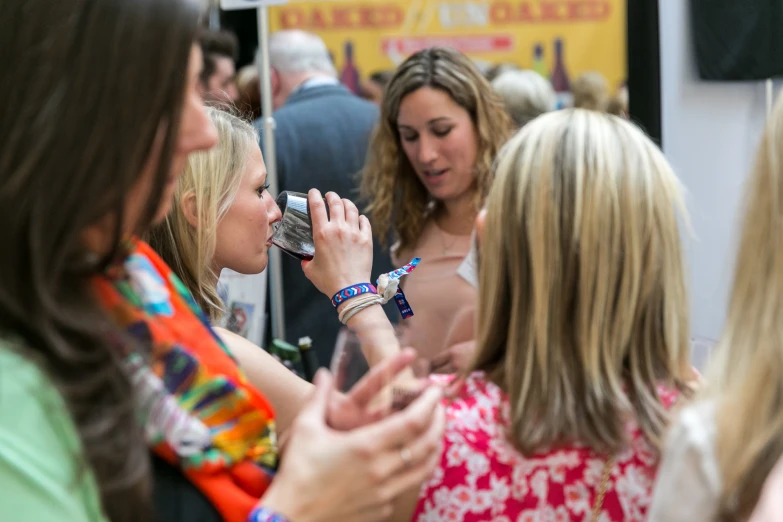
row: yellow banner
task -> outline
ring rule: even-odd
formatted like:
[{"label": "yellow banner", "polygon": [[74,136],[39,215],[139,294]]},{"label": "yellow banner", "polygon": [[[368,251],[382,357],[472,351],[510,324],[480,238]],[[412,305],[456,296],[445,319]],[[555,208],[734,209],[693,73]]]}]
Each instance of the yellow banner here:
[{"label": "yellow banner", "polygon": [[606,77],[612,90],[626,79],[626,0],[412,0],[302,1],[292,0],[289,4],[271,7],[271,30],[301,29],[316,33],[323,38],[343,79],[352,75],[364,78],[375,72],[394,68],[410,54],[422,48],[437,45],[455,47],[477,60],[492,64],[509,62],[524,68],[533,69],[552,79],[556,91],[566,91],[568,81],[587,71],[598,71]]}]

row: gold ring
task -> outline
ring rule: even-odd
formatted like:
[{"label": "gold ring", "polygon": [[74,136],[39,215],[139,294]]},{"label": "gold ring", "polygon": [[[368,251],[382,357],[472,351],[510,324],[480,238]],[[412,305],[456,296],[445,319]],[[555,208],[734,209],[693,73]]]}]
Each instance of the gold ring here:
[{"label": "gold ring", "polygon": [[406,467],[410,467],[412,463],[413,458],[411,452],[408,448],[404,447],[400,449],[400,457]]}]

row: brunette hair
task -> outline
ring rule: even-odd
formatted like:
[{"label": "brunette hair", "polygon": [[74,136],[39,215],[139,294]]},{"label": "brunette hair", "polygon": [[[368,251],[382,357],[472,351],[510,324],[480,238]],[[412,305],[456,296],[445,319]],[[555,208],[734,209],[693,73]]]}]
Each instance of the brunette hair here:
[{"label": "brunette hair", "polygon": [[[105,513],[112,522],[150,520],[149,454],[135,408],[132,386],[123,362],[131,342],[98,304],[91,287],[91,280],[117,258],[125,216],[124,199],[143,173],[157,137],[160,141],[159,161],[137,232],[147,228],[157,213],[175,149],[186,87],[189,58],[198,26],[199,10],[193,1],[182,0],[3,0],[0,4],[0,47],[6,57],[0,60],[0,100],[0,238],[0,330],[25,357],[39,365],[61,392],[80,437],[83,454],[96,479]],[[84,231],[101,222],[115,229],[110,252],[97,256],[84,246]]]},{"label": "brunette hair", "polygon": [[238,40],[232,32],[203,29],[198,33],[198,42],[201,47],[203,56],[203,67],[200,77],[202,84],[206,85],[211,76],[215,74],[216,66],[215,57],[222,57],[229,58],[235,62],[238,57]]},{"label": "brunette hair", "polygon": [[363,172],[362,193],[371,203],[369,207],[374,234],[383,242],[391,230],[395,232],[399,251],[415,246],[425,225],[431,198],[402,150],[397,121],[403,98],[421,88],[429,87],[446,93],[459,105],[469,113],[477,134],[478,154],[475,169],[477,178],[476,211],[482,205],[493,180],[492,162],[511,132],[511,123],[500,99],[472,61],[462,53],[449,48],[432,47],[415,53],[400,66],[384,90],[379,123],[373,135],[368,161]]}]

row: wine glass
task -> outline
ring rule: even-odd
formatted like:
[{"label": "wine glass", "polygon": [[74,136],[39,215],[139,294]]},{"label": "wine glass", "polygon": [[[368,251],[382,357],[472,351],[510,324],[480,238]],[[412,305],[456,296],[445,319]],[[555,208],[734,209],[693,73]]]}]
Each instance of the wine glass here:
[{"label": "wine glass", "polygon": [[271,240],[273,244],[285,252],[300,260],[310,260],[314,257],[315,249],[313,238],[312,223],[307,194],[289,191],[285,191],[280,193],[276,200],[282,214],[281,220],[273,225],[274,232]]},{"label": "wine glass", "polygon": [[[366,339],[371,327],[359,331],[355,329],[343,328],[338,335],[330,365],[330,369],[334,377],[335,387],[342,392],[347,392],[369,372],[370,368],[362,347],[362,338]],[[419,395],[426,385],[426,379],[429,374],[429,362],[422,358],[417,358],[409,367],[398,375],[388,380],[386,385],[376,398],[379,407],[387,407],[393,410],[402,410]],[[390,336],[389,341],[398,344],[403,332],[398,328]]]}]

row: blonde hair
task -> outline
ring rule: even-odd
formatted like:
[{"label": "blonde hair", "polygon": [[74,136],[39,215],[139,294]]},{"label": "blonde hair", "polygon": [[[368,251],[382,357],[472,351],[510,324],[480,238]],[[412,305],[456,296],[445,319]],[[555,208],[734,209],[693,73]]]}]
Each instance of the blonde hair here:
[{"label": "blonde hair", "polygon": [[766,126],[747,187],[744,217],[727,317],[722,336],[706,372],[706,385],[699,398],[715,402],[717,431],[716,454],[722,478],[719,512],[722,520],[740,520],[748,518],[760,495],[764,481],[783,451],[783,227],[783,98],[779,97]]},{"label": "blonde hair", "polygon": [[677,216],[685,217],[680,182],[654,144],[635,126],[614,116],[575,108],[544,114],[521,129],[499,155],[495,181],[487,201],[487,213],[479,262],[478,351],[472,370],[483,371],[510,396],[510,439],[524,455],[560,443],[581,442],[598,451],[618,452],[627,444],[625,425],[631,415],[656,449],[670,417],[657,392],[657,385],[666,384],[685,391],[689,377],[687,299]]},{"label": "blonde hair", "polygon": [[521,127],[538,116],[555,109],[556,103],[556,94],[550,82],[535,71],[529,70],[511,70],[500,74],[492,83],[492,87],[500,96],[509,115],[517,126]]},{"label": "blonde hair", "polygon": [[607,83],[603,75],[597,72],[586,72],[574,80],[571,87],[573,98],[573,107],[599,111],[605,111],[609,103],[609,97]]},{"label": "blonde hair", "polygon": [[[252,151],[258,144],[258,135],[253,126],[240,118],[222,110],[207,107],[207,113],[218,133],[218,144],[208,151],[194,153],[189,156],[187,166],[177,183],[172,210],[163,223],[154,229],[150,237],[150,243],[184,283],[207,316],[213,322],[220,322],[224,313],[224,306],[217,292],[218,273],[212,267],[215,254],[217,225],[231,206],[238,191]],[[198,225],[194,227],[187,219],[183,207],[191,196],[194,202],[193,208]]]},{"label": "blonde hair", "polygon": [[393,230],[399,242],[398,249],[403,250],[415,245],[426,223],[431,196],[416,175],[410,162],[402,150],[397,124],[397,120],[402,100],[411,93],[423,87],[438,89],[446,93],[470,114],[478,139],[476,209],[480,207],[485,198],[493,179],[492,164],[494,158],[510,133],[510,122],[498,97],[470,59],[457,51],[445,48],[433,47],[414,54],[401,65],[386,87],[381,105],[380,121],[373,134],[368,160],[363,173],[362,194],[371,202],[367,210],[371,217],[374,232],[383,244]]}]

